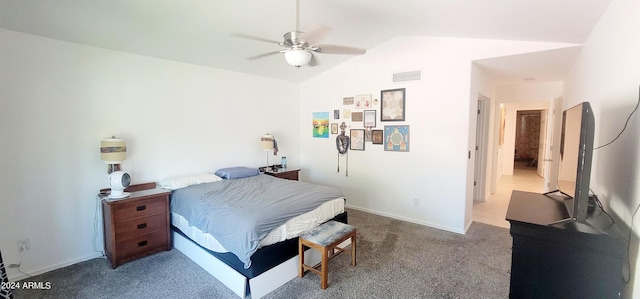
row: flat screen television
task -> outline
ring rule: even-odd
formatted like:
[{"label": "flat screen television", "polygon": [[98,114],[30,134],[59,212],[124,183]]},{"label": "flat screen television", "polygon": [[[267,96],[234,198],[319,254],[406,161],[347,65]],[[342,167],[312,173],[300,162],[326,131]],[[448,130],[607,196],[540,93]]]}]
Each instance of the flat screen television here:
[{"label": "flat screen television", "polygon": [[558,180],[557,182],[558,190],[546,193],[546,194],[559,192],[563,195],[569,218],[555,222],[552,224],[570,222],[586,223],[589,203],[590,180],[592,161],[594,139],[595,121],[592,109],[588,102],[583,102],[579,104],[563,111],[561,136],[560,147],[560,161],[557,176]]}]

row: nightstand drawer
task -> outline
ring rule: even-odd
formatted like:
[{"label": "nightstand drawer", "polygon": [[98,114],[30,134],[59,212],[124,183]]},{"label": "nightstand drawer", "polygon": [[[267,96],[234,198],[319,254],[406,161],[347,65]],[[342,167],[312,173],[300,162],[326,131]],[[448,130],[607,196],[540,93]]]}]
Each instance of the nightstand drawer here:
[{"label": "nightstand drawer", "polygon": [[113,210],[114,218],[115,222],[118,223],[136,218],[146,217],[152,215],[162,214],[166,215],[166,203],[162,200],[158,200],[158,196],[154,198],[150,198],[138,200],[130,201],[126,201],[122,203],[115,205]]},{"label": "nightstand drawer", "polygon": [[167,218],[166,214],[159,214],[151,216],[144,218],[139,218],[134,220],[117,223],[115,226],[115,233],[117,239],[126,239],[137,236],[145,234],[157,230],[165,229],[168,227]]},{"label": "nightstand drawer", "polygon": [[278,169],[274,171],[267,171],[263,172],[267,175],[268,175],[283,179],[299,181],[299,173],[300,169]]},{"label": "nightstand drawer", "polygon": [[147,234],[128,239],[123,239],[116,242],[116,252],[118,252],[118,258],[125,258],[129,256],[141,253],[157,247],[166,247],[168,242],[166,230],[159,230]]}]

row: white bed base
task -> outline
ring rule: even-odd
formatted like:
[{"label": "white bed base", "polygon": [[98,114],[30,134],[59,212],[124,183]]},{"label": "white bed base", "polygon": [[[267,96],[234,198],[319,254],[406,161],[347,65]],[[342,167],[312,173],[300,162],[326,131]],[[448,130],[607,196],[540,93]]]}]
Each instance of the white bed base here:
[{"label": "white bed base", "polygon": [[[249,298],[256,299],[262,297],[298,276],[299,254],[267,271],[253,278],[249,279],[232,268],[181,234],[172,230],[173,247],[181,252],[225,285],[241,298]],[[320,251],[308,249],[305,253],[305,263],[312,265],[319,263],[321,260],[321,255]],[[350,239],[338,245],[343,248],[351,243]],[[249,290],[247,293],[247,282],[249,285]]]}]

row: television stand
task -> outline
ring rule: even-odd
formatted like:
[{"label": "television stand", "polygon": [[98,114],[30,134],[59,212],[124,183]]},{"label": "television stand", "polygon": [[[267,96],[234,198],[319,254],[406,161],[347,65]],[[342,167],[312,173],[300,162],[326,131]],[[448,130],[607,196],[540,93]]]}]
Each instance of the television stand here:
[{"label": "television stand", "polygon": [[568,222],[549,225],[549,224],[569,217],[561,196],[548,195],[514,190],[511,197],[506,217],[511,226],[510,231],[513,239],[510,290],[509,298],[618,298],[624,284],[622,270],[625,255],[626,243],[618,229],[601,210],[597,209],[587,217],[587,223]]}]

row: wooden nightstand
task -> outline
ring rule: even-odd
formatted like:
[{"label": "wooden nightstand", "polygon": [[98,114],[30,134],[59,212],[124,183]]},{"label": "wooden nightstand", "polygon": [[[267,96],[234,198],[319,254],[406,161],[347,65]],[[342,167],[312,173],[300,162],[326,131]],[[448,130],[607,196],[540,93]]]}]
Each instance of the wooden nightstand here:
[{"label": "wooden nightstand", "polygon": [[102,198],[105,253],[111,263],[112,268],[133,260],[162,251],[167,251],[171,249],[170,237],[169,202],[170,191],[163,189],[151,189],[132,192],[127,198],[114,200]]},{"label": "wooden nightstand", "polygon": [[299,173],[300,169],[282,168],[273,168],[263,172],[266,174],[279,178],[298,181],[299,179]]}]

